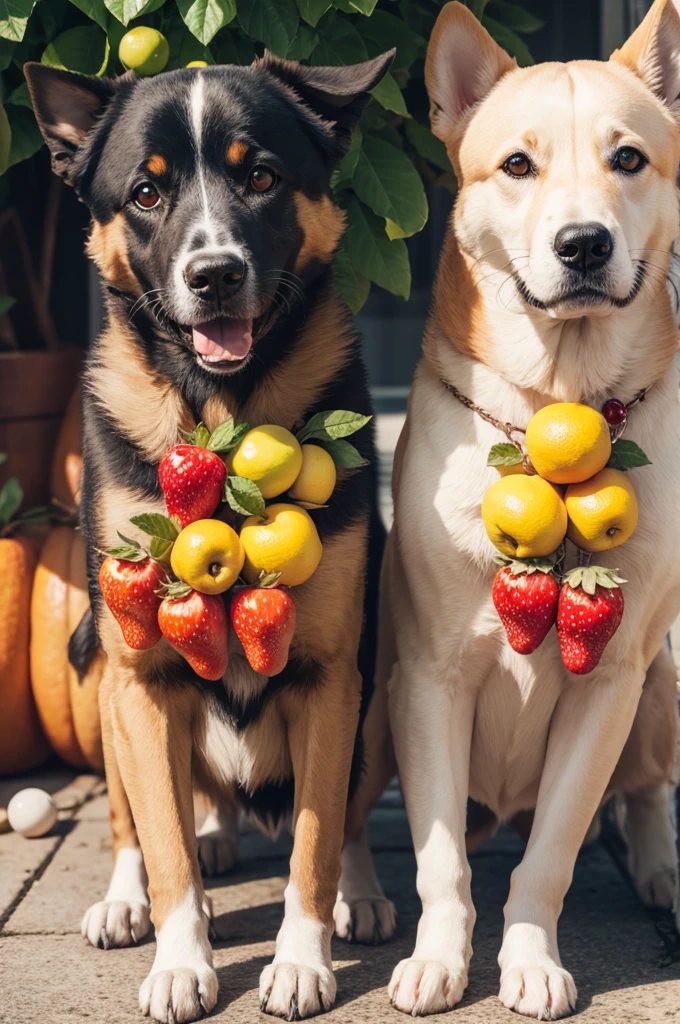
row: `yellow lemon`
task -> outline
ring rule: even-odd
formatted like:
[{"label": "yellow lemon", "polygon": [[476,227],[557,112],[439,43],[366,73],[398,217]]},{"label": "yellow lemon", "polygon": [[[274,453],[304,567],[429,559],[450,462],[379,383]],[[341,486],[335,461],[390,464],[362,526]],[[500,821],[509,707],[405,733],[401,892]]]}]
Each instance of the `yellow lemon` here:
[{"label": "yellow lemon", "polygon": [[195,60],[190,62],[185,66],[188,68],[193,68],[206,67],[208,66],[208,62],[204,60]]},{"label": "yellow lemon", "polygon": [[538,476],[515,474],[501,478],[489,486],[484,496],[481,507],[483,522],[490,540],[504,554],[520,558],[542,557],[553,553],[559,546],[565,535],[567,527],[567,515],[564,503],[559,493],[550,483]]},{"label": "yellow lemon", "polygon": [[141,77],[153,75],[163,71],[168,62],[169,56],[169,46],[168,41],[162,33],[154,28],[146,26],[136,26],[128,31],[122,38],[119,47],[119,59],[126,68],[134,70],[136,75]]},{"label": "yellow lemon", "polygon": [[600,412],[580,403],[555,403],[541,409],[530,419],[526,432],[526,447],[532,463],[537,473],[545,479],[558,484],[577,483],[588,479],[604,468],[610,456],[611,444],[608,424]]},{"label": "yellow lemon", "polygon": [[303,459],[300,444],[291,432],[280,426],[267,424],[252,429],[245,436],[229,460],[230,473],[252,480],[257,483],[266,500],[275,497],[292,487],[302,467]]},{"label": "yellow lemon", "polygon": [[205,519],[195,521],[183,529],[175,541],[171,553],[171,567],[176,576],[203,594],[218,594],[224,592],[235,583],[243,566],[245,555],[239,536],[227,523],[214,519]]},{"label": "yellow lemon", "polygon": [[240,537],[245,553],[244,575],[248,582],[254,583],[262,570],[268,572],[281,572],[279,584],[293,587],[303,583],[316,571],[322,555],[322,545],[314,523],[306,510],[298,506],[279,502],[266,508],[266,517],[252,516],[246,520],[241,529]]},{"label": "yellow lemon", "polygon": [[570,485],[566,490],[565,503],[569,520],[567,535],[578,546],[588,552],[598,552],[605,551],[625,543],[633,533],[638,523],[638,504],[635,490],[626,473],[615,469],[604,469],[587,481]]},{"label": "yellow lemon", "polygon": [[497,466],[495,467],[501,477],[504,477],[512,475],[526,475],[522,462],[520,462],[510,466]]},{"label": "yellow lemon", "polygon": [[337,475],[335,464],[330,454],[324,449],[317,445],[311,444],[304,444],[301,449],[302,453],[302,467],[294,484],[290,489],[290,495],[297,500],[322,505],[328,501],[335,487]]}]

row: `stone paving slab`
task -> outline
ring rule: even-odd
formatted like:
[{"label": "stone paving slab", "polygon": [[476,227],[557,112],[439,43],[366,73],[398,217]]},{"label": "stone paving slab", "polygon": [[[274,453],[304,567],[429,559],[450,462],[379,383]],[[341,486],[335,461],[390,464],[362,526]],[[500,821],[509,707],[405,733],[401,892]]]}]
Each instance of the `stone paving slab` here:
[{"label": "stone paving slab", "polygon": [[[0,941],[0,1021],[15,1024],[63,1024],[85,1020],[92,1024],[140,1024],[136,990],[153,962],[153,940],[131,950],[99,951],[85,945],[79,934],[79,919],[86,906],[104,893],[111,861],[106,800],[100,797],[85,804],[40,879],[34,883],[10,917]],[[562,958],[576,976],[580,994],[578,1020],[595,1024],[667,1024],[680,1020],[680,963],[668,963],[660,935],[605,848],[598,844],[581,854],[560,926]],[[227,876],[207,882],[216,915],[215,963],[222,989],[214,1020],[234,1023],[264,1021],[257,1007],[258,973],[273,955],[275,937],[281,920],[290,838],[284,834],[275,844],[250,829],[243,838],[241,864]],[[333,951],[338,978],[338,1003],[326,1018],[330,1024],[404,1024],[404,1017],[389,1006],[385,989],[394,964],[412,951],[419,908],[415,888],[415,864],[401,803],[392,793],[370,820],[378,873],[400,913],[398,938],[384,947],[350,946],[335,940]],[[521,855],[521,842],[505,831],[472,858],[474,895],[478,913],[469,989],[462,1004],[449,1019],[456,1024],[517,1022],[497,1001],[498,970],[496,959],[502,935],[502,911],[512,869]],[[0,850],[5,850],[9,836],[0,836]]]}]

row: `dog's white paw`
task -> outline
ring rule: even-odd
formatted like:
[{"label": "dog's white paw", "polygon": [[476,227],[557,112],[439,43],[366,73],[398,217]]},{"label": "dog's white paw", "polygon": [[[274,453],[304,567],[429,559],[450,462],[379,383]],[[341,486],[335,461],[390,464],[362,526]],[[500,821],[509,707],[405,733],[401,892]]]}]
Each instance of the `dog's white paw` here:
[{"label": "dog's white paw", "polygon": [[220,831],[197,835],[198,857],[202,875],[208,877],[224,874],[231,870],[237,861],[239,841],[238,833],[230,833],[226,834]]},{"label": "dog's white paw", "polygon": [[572,976],[566,971],[556,965],[544,967],[536,966],[512,968],[502,972],[499,998],[505,1007],[522,1015],[545,1021],[556,1020],[569,1015],[576,1009],[577,991]]},{"label": "dog's white paw", "polygon": [[330,1009],[335,999],[337,987],[335,978],[332,971],[324,967],[314,968],[291,963],[273,963],[265,968],[260,977],[259,999],[261,1011],[291,1021],[300,1020]]},{"label": "dog's white paw", "polygon": [[636,879],[636,887],[641,900],[647,906],[669,909],[675,907],[678,891],[678,868],[659,869],[650,879]]},{"label": "dog's white paw", "polygon": [[393,903],[384,897],[377,896],[349,901],[338,898],[333,911],[336,936],[349,942],[368,944],[378,944],[388,941],[394,934],[396,927],[396,910]]},{"label": "dog's white paw", "polygon": [[150,915],[148,905],[138,902],[115,900],[97,902],[86,911],[81,924],[81,934],[94,947],[105,949],[131,946],[137,943],[148,933],[150,926]]},{"label": "dog's white paw", "polygon": [[218,992],[218,981],[214,970],[208,964],[198,963],[190,967],[181,967],[153,972],[147,977],[140,988],[139,1001],[142,1012],[146,1015],[163,1024],[183,1024],[197,1020],[214,1008]]},{"label": "dog's white paw", "polygon": [[388,992],[392,1005],[403,1012],[416,1016],[440,1013],[450,1010],[460,1001],[467,985],[467,972],[453,972],[442,962],[410,958],[401,961],[395,969],[388,987]]}]

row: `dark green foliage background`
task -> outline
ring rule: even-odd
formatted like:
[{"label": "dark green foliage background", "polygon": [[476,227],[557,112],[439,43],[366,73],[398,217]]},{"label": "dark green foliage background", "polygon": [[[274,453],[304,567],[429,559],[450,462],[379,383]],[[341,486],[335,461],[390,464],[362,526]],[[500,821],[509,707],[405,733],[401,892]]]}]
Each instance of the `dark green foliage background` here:
[{"label": "dark green foliage background", "polygon": [[[445,148],[429,131],[427,99],[423,80],[424,58],[428,39],[442,4],[434,0],[0,0],[0,65],[2,88],[0,111],[0,173],[33,155],[42,145],[22,71],[25,61],[36,60],[82,73],[116,75],[124,70],[118,58],[119,41],[128,29],[140,24],[156,27],[168,38],[170,49],[169,71],[193,61],[247,64],[266,47],[280,56],[320,65],[357,63],[395,46],[398,52],[390,73],[375,90],[354,135],[352,146],[334,176],[333,189],[347,216],[347,227],[336,263],[337,279],[353,311],[360,309],[373,282],[404,299],[409,297],[411,277],[405,238],[423,229],[428,213],[424,181],[455,187]],[[468,0],[467,4],[496,40],[523,65],[533,62],[522,36],[541,28],[541,22],[511,0]]]}]

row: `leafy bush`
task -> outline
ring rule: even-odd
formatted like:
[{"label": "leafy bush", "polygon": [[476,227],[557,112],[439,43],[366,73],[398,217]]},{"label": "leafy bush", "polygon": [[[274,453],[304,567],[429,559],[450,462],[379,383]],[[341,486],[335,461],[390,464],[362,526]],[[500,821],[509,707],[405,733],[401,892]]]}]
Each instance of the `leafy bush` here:
[{"label": "leafy bush", "polygon": [[[333,182],[336,198],[347,214],[347,226],[336,268],[339,283],[354,312],[364,303],[372,282],[405,299],[410,293],[410,265],[405,239],[424,228],[429,210],[423,181],[455,187],[445,148],[429,131],[423,74],[426,45],[441,4],[435,0],[0,0],[0,70],[2,74],[2,103],[0,107],[0,172],[33,155],[42,145],[21,67],[30,60],[94,75],[122,73],[118,52],[120,40],[130,26],[147,25],[161,30],[170,44],[169,70],[195,62],[249,64],[266,46],[278,55],[322,65],[360,62],[396,45],[397,54],[391,71],[375,89]],[[469,6],[498,42],[524,65],[533,62],[522,36],[539,28],[542,23],[511,0],[467,0]]]}]

